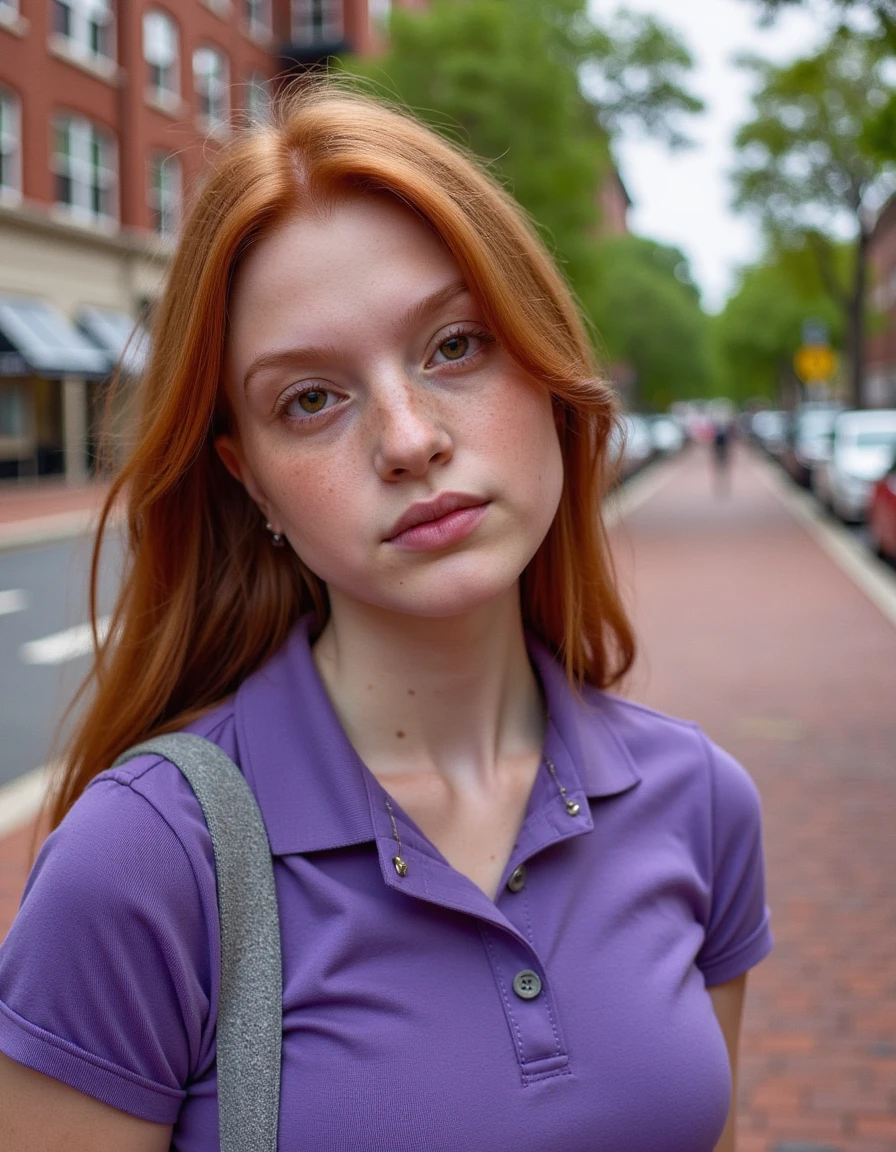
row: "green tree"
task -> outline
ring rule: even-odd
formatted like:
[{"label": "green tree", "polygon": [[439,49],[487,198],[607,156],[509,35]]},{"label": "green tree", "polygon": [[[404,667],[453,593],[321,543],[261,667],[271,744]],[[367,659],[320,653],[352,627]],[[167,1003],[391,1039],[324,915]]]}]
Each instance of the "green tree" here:
[{"label": "green tree", "polygon": [[[896,0],[749,0],[759,12],[763,24],[771,24],[784,9],[804,8],[824,17],[831,28],[839,28],[842,34],[849,35],[858,31],[877,39],[883,55],[896,56]],[[880,109],[869,108],[864,136],[869,149],[885,160],[896,160],[896,94],[892,94]]]},{"label": "green tree", "polygon": [[[895,167],[882,160],[867,143],[868,114],[885,106],[892,92],[886,80],[886,54],[880,41],[840,30],[815,54],[780,67],[753,57],[742,62],[753,71],[759,85],[754,97],[754,118],[740,129],[735,140],[740,153],[734,176],[736,206],[759,214],[775,247],[797,249],[807,247],[814,253],[825,289],[843,311],[853,404],[862,404],[863,335],[867,278],[867,249],[876,210],[894,184]],[[836,249],[845,228],[853,234],[852,282],[845,288],[836,272]]]},{"label": "green tree", "polygon": [[[836,21],[848,21],[857,15],[865,24],[870,19],[880,35],[890,39],[891,43],[896,44],[896,0],[827,0],[825,6],[829,17]],[[764,22],[770,22],[785,9],[799,7],[807,8],[811,6],[814,12],[818,12],[818,0],[748,0],[759,10]]]},{"label": "green tree", "polygon": [[[816,319],[826,324],[834,347],[841,348],[844,334],[844,315],[838,301],[831,296],[822,280],[814,252],[805,244],[801,247],[772,251],[756,264],[742,270],[736,286],[723,311],[711,320],[711,349],[725,393],[741,403],[758,396],[781,402],[796,394],[798,384],[793,367],[794,354],[802,341],[802,326],[806,320]],[[849,283],[851,255],[850,247],[842,245],[831,254],[835,273],[842,285]]]},{"label": "green tree", "polygon": [[598,26],[588,18],[585,0],[434,0],[424,11],[391,10],[388,55],[374,62],[351,62],[351,72],[396,95],[439,130],[464,142],[487,161],[537,223],[588,313],[594,314],[597,270],[595,250],[599,228],[598,189],[610,169],[612,136],[636,122],[675,148],[685,141],[680,121],[703,107],[683,86],[692,61],[682,43],[653,19],[621,15]]},{"label": "green tree", "polygon": [[706,396],[711,380],[708,346],[708,319],[701,310],[699,294],[693,283],[685,256],[677,249],[634,236],[622,236],[605,240],[599,245],[595,319],[604,344],[604,353],[610,362],[624,361],[636,371],[635,394],[640,405],[664,410],[672,400]]}]

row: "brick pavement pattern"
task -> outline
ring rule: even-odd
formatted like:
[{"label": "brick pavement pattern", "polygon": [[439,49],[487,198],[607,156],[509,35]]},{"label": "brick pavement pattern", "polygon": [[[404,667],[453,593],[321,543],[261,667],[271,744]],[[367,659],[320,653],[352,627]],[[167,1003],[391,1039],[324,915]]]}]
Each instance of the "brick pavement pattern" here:
[{"label": "brick pavement pattern", "polygon": [[720,495],[713,484],[709,456],[696,448],[669,466],[670,480],[613,532],[615,553],[643,647],[627,694],[665,711],[695,720],[748,768],[762,793],[768,882],[776,947],[750,976],[741,1052],[738,1152],[895,1152],[896,1142],[896,628],[825,554],[762,480],[770,466],[741,450],[737,455],[729,494]]},{"label": "brick pavement pattern", "polygon": [[[767,465],[740,451],[735,455],[731,491],[722,496],[712,483],[708,455],[694,448],[668,468],[668,482],[613,532],[614,549],[643,647],[627,694],[663,710],[694,719],[748,767],[763,797],[769,894],[777,947],[750,976],[741,1055],[738,1152],[896,1152],[896,691],[896,630],[796,522],[762,479]],[[5,934],[22,887],[30,827],[0,840],[0,939]]]}]

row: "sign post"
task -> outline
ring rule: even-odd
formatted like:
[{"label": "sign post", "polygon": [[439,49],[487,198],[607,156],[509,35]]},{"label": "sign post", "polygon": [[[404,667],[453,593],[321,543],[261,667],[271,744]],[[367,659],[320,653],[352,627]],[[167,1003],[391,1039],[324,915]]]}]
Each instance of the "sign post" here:
[{"label": "sign post", "polygon": [[794,358],[794,366],[797,374],[801,381],[808,386],[825,384],[830,381],[837,367],[837,357],[831,348],[827,346],[816,346],[803,344],[798,350]]},{"label": "sign post", "polygon": [[827,324],[817,319],[807,319],[802,326],[802,344],[794,356],[794,367],[797,375],[806,387],[816,387],[829,384],[837,368],[837,358],[829,344]]}]

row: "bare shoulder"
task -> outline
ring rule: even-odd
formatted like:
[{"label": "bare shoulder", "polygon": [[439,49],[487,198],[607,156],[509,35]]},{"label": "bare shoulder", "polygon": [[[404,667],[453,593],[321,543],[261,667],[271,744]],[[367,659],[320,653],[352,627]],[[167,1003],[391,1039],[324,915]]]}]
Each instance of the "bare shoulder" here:
[{"label": "bare shoulder", "polygon": [[99,1148],[114,1148],[122,1152],[169,1152],[172,1130],[171,1125],[153,1123],[114,1109],[58,1081],[24,1066],[0,1052],[0,1107],[5,1137],[10,1140],[9,1147],[21,1152],[94,1152]]}]

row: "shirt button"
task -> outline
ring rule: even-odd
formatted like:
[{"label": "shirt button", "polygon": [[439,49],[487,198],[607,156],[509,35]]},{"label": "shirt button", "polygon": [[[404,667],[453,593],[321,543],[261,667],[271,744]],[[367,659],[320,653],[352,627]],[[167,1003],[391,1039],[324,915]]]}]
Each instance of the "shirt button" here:
[{"label": "shirt button", "polygon": [[540,994],[542,987],[542,983],[537,973],[531,970],[523,970],[514,977],[513,984],[513,989],[516,995],[522,999],[527,1000],[536,998]]},{"label": "shirt button", "polygon": [[526,869],[524,865],[519,865],[511,874],[507,882],[507,888],[514,893],[518,892],[525,886],[527,877]]}]

